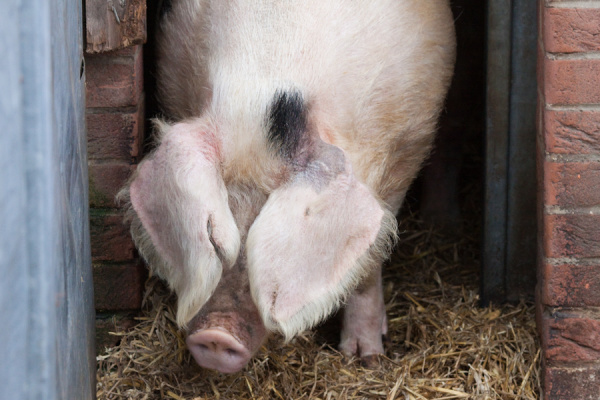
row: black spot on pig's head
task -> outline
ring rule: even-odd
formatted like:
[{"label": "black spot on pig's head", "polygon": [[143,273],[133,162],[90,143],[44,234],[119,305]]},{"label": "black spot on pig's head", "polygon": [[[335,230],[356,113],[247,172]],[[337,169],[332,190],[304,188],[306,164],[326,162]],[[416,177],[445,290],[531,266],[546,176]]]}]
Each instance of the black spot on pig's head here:
[{"label": "black spot on pig's head", "polygon": [[300,92],[293,90],[286,91],[277,91],[275,94],[267,112],[267,119],[266,123],[268,139],[271,145],[279,155],[286,159],[292,159],[301,145],[307,129],[307,107]]}]

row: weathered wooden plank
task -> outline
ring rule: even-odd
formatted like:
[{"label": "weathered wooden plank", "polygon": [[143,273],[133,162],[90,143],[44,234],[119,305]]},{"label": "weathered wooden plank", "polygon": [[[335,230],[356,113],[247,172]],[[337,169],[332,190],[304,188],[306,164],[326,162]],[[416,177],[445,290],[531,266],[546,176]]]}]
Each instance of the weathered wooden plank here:
[{"label": "weathered wooden plank", "polygon": [[96,53],[117,50],[136,44],[144,43],[147,37],[146,28],[146,0],[86,0],[86,53]]},{"label": "weathered wooden plank", "polygon": [[88,214],[86,138],[84,115],[84,87],[82,2],[69,0],[7,0],[0,16],[0,124],[4,130],[0,135],[0,268],[2,275],[0,283],[0,399],[39,400],[59,400],[66,399],[91,400],[95,398],[94,314]]},{"label": "weathered wooden plank", "polygon": [[26,241],[27,236],[25,226],[27,212],[26,166],[23,131],[23,102],[21,90],[22,73],[20,64],[19,31],[19,16],[21,0],[8,0],[2,5],[3,11],[0,15],[0,72],[0,119],[3,131],[0,136],[0,203],[0,268],[2,275],[0,282],[0,313],[2,320],[0,331],[0,399],[26,399],[28,374],[26,354],[28,349],[27,342],[22,339],[27,331],[26,305],[28,301],[28,285],[26,272],[29,262]]}]

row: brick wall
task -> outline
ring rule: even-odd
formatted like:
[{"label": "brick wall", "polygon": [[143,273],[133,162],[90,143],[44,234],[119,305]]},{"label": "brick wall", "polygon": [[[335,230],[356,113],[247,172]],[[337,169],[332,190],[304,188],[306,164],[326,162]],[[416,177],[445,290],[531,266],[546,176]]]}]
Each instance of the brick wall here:
[{"label": "brick wall", "polygon": [[122,50],[86,55],[87,89],[87,108],[86,113],[88,138],[90,220],[95,299],[97,314],[97,347],[101,352],[104,347],[114,344],[118,338],[107,333],[133,325],[133,311],[140,308],[146,271],[137,254],[127,228],[123,223],[123,215],[115,203],[115,196],[141,158],[144,134],[144,106],[142,45],[135,45]]},{"label": "brick wall", "polygon": [[540,190],[539,206],[541,220],[538,289],[538,323],[543,349],[543,387],[545,399],[598,399],[600,395],[600,1],[591,0],[569,1],[539,0],[540,35],[538,65],[539,98],[538,113],[538,167]]}]

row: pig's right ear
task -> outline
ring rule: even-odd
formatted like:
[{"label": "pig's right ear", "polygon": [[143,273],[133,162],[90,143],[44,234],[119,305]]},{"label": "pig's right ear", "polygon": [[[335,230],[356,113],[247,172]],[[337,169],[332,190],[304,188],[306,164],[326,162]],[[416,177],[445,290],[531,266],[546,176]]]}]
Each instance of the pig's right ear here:
[{"label": "pig's right ear", "polygon": [[211,296],[219,281],[224,263],[227,268],[237,259],[240,247],[240,234],[228,205],[228,196],[220,171],[220,143],[210,126],[197,122],[181,123],[171,126],[163,123],[158,126],[163,132],[158,148],[140,164],[129,186],[129,196],[132,208],[130,215],[132,235],[140,252],[154,271],[167,281],[178,297],[177,323],[184,327]]},{"label": "pig's right ear", "polygon": [[340,149],[317,139],[307,161],[290,181],[273,191],[249,231],[246,246],[251,291],[266,327],[283,333],[288,339],[321,321],[337,308],[365,276],[388,255],[395,235],[396,225],[394,215],[382,206],[368,187],[357,179],[348,160]]}]

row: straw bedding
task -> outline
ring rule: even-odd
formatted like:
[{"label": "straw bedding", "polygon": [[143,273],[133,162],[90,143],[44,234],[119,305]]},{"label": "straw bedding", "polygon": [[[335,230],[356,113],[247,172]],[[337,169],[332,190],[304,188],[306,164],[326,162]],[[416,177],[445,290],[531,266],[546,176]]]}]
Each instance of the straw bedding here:
[{"label": "straw bedding", "polygon": [[476,238],[462,235],[460,239],[451,240],[423,227],[413,215],[407,215],[401,225],[401,240],[384,273],[385,294],[389,324],[386,355],[381,357],[377,368],[363,368],[359,360],[346,358],[336,350],[336,318],[311,332],[305,332],[286,345],[279,336],[270,338],[247,367],[239,373],[228,376],[197,367],[185,347],[184,336],[175,326],[174,300],[162,283],[152,278],[148,281],[144,309],[137,326],[127,332],[114,332],[121,337],[119,345],[98,356],[97,399],[324,399],[538,399],[540,384],[540,351],[536,336],[533,305],[478,307],[478,254]]}]

